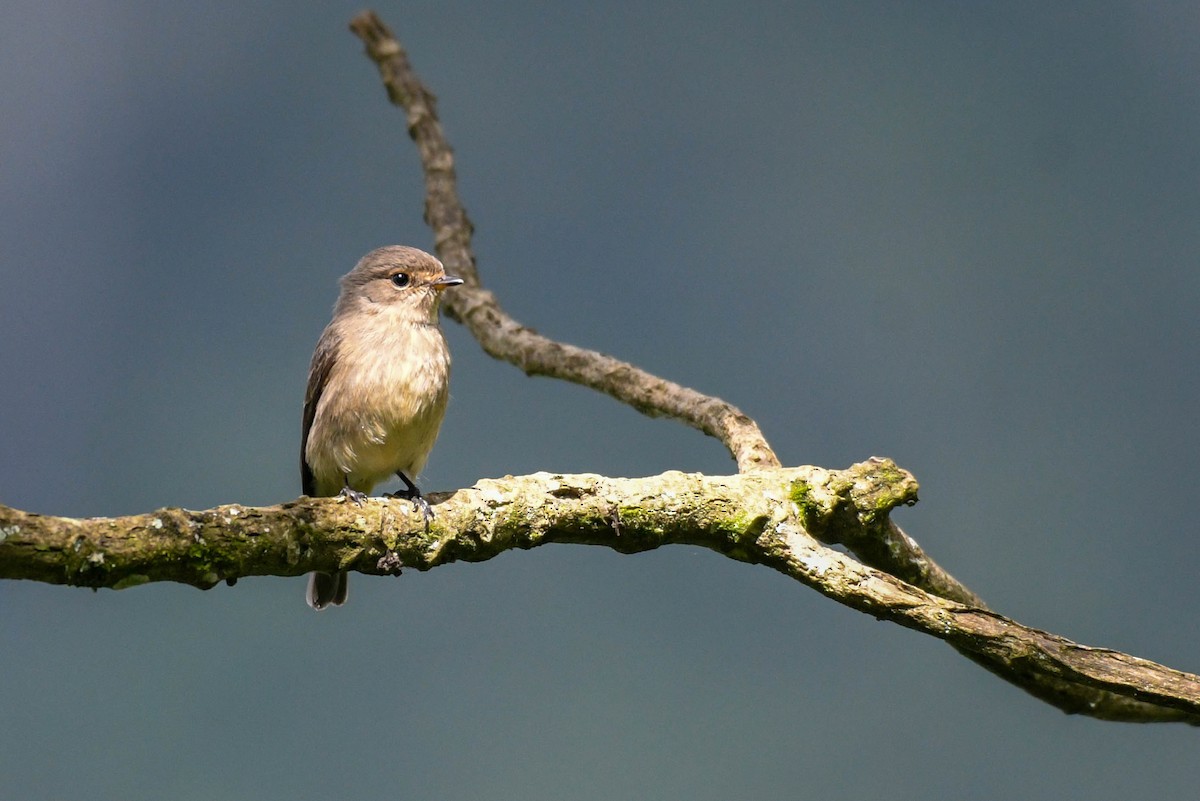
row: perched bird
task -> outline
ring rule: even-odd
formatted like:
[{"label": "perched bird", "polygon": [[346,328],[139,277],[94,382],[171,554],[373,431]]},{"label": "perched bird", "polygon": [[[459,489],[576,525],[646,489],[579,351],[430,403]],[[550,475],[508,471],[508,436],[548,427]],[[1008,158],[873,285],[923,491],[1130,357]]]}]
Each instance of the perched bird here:
[{"label": "perched bird", "polygon": [[[406,487],[395,495],[412,500],[428,521],[434,515],[413,480],[422,468],[437,437],[447,404],[450,355],[437,319],[441,291],[462,283],[462,279],[446,275],[441,261],[426,252],[406,246],[389,246],[369,252],[340,282],[341,290],[330,321],[318,341],[311,363],[304,405],[300,464],[303,493],[312,497],[340,495],[360,506],[376,484],[396,474]],[[314,572],[309,577],[307,601],[316,610],[346,602],[347,574]]]}]

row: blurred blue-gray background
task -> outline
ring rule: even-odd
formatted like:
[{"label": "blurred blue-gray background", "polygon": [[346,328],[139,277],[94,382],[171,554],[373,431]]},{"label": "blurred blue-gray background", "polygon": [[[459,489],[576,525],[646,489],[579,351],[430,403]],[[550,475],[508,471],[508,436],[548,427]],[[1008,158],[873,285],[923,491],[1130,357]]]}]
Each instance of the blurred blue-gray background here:
[{"label": "blurred blue-gray background", "polygon": [[[1197,672],[1200,546],[1195,515],[1200,277],[1200,13],[1194,3],[487,3],[438,0],[379,6],[441,102],[484,279],[514,316],[550,336],[607,352],[733,402],[757,419],[785,463],[842,467],[875,454],[893,457],[922,481],[921,503],[896,518],[948,568],[1002,611],[1025,623]],[[633,557],[563,546],[393,579],[356,579],[349,606],[316,616],[303,604],[303,579],[252,579],[205,593],[170,584],[101,592],[16,582],[0,583],[0,795],[6,799],[373,799],[1194,798],[1200,775],[1193,729],[1106,724],[1062,715],[996,679],[934,640],[847,610],[769,571],[683,547]],[[347,24],[357,4],[8,2],[0,46],[0,502],[37,512],[83,516],[294,499],[300,414],[307,362],[345,271],[368,249],[396,241],[430,248],[416,151]],[[456,361],[449,417],[420,484],[433,491],[539,470],[648,475],[671,469],[725,474],[735,467],[717,443],[673,422],[647,419],[607,398],[490,361],[459,326],[447,325]]]}]

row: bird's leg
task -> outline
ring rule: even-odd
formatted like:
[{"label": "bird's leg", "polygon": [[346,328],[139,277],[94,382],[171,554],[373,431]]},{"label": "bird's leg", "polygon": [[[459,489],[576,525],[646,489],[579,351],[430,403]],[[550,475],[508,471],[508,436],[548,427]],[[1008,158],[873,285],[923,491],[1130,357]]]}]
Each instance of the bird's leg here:
[{"label": "bird's leg", "polygon": [[349,487],[349,474],[344,474],[345,485],[340,492],[338,496],[353,502],[360,507],[364,505],[367,498],[367,494]]},{"label": "bird's leg", "polygon": [[385,497],[409,499],[424,516],[426,530],[428,530],[430,521],[434,518],[434,514],[428,501],[424,498],[416,485],[401,471],[395,471],[397,475],[405,485],[405,489],[388,495]]}]

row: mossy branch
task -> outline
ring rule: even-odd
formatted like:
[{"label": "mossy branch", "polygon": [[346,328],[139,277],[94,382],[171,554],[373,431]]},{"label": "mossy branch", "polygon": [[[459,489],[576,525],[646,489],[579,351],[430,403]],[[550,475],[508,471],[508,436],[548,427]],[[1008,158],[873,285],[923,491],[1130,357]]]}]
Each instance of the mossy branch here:
[{"label": "mossy branch", "polygon": [[1114,651],[1087,647],[1019,624],[994,613],[941,598],[825,546],[819,539],[845,539],[849,530],[889,527],[891,509],[915,501],[917,486],[913,477],[887,460],[874,459],[842,471],[810,467],[761,470],[724,478],[672,472],[648,478],[620,479],[589,475],[535,475],[481,481],[471,488],[431,496],[437,515],[427,531],[411,503],[374,498],[361,508],[337,499],[306,499],[268,508],[227,505],[204,511],[168,509],[130,517],[73,519],[38,515],[0,507],[0,577],[82,586],[122,588],[154,581],[174,581],[204,588],[250,576],[294,576],[313,570],[343,569],[378,575],[397,575],[405,568],[427,570],[453,561],[483,561],[506,551],[557,543],[596,545],[631,554],[675,543],[703,547],[740,561],[768,566],[850,607],[945,640],[998,675],[1069,711],[1118,720],[1200,722],[1200,678]]},{"label": "mossy branch", "polygon": [[[754,421],[726,402],[671,383],[611,357],[544,338],[509,318],[479,282],[470,245],[471,225],[457,196],[452,152],[437,121],[433,96],[413,74],[403,50],[377,16],[365,11],[350,26],[366,44],[393,101],[405,107],[426,176],[426,215],[443,262],[469,283],[447,299],[449,316],[465,323],[488,353],[516,364],[527,373],[554,376],[598,389],[648,414],[671,416],[719,439],[737,460],[740,476],[713,477],[673,472],[644,479],[614,479],[591,475],[537,475],[488,480],[457,492],[430,495],[438,514],[429,528],[406,501],[371,500],[362,508],[333,499],[306,499],[271,507],[227,505],[204,511],[169,509],[130,517],[76,519],[37,515],[0,506],[0,578],[118,589],[154,581],[173,581],[204,588],[254,575],[296,576],[313,570],[344,570],[395,576],[404,568],[426,570],[451,561],[483,561],[505,551],[555,543],[595,544],[629,554],[676,543],[704,547],[735,559],[771,567],[845,605],[942,639],[997,675],[1065,711],[1109,720],[1200,724],[1200,678],[1118,652],[1084,646],[1017,623],[987,610],[981,599],[938,566],[890,518],[891,509],[916,500],[916,480],[888,460],[874,459],[841,471],[810,467],[783,469]],[[830,544],[844,544],[860,561],[830,548]]]}]

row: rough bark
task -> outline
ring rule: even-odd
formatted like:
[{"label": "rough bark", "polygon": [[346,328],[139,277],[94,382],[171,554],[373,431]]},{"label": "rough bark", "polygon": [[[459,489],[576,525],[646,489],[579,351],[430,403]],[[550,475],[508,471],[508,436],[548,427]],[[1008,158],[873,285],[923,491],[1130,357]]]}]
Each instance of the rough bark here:
[{"label": "rough bark", "polygon": [[[426,177],[426,216],[444,264],[468,283],[446,299],[448,316],[465,324],[489,354],[517,365],[528,374],[554,376],[597,389],[648,414],[673,417],[719,439],[737,460],[739,476],[716,477],[674,472],[640,480],[542,474],[482,481],[470,488],[429,496],[438,513],[429,528],[408,501],[373,499],[361,508],[332,499],[303,499],[273,507],[227,505],[204,511],[169,509],[130,517],[73,519],[33,514],[0,506],[0,578],[119,589],[155,581],[175,581],[203,588],[256,575],[296,576],[317,569],[397,576],[403,568],[427,570],[451,561],[483,561],[507,550],[557,543],[587,544],[631,554],[676,543],[704,547],[735,559],[772,568],[847,606],[942,639],[995,674],[1064,711],[1109,720],[1200,724],[1200,678],[1109,649],[1089,647],[1019,624],[987,609],[983,601],[937,564],[889,518],[895,506],[916,502],[917,481],[889,460],[874,459],[841,471],[814,467],[782,468],[756,423],[729,403],[670,382],[611,357],[547,339],[510,318],[480,282],[470,244],[472,227],[457,194],[452,151],[437,119],[433,96],[414,74],[402,47],[374,14],[366,11],[351,24],[378,68],[390,98],[405,109]],[[849,548],[855,558],[828,546]]]},{"label": "rough bark", "polygon": [[484,561],[505,551],[561,543],[601,546],[629,554],[677,544],[703,547],[744,562],[768,566],[847,606],[942,639],[1005,679],[1066,710],[1111,720],[1200,722],[1200,678],[1118,652],[1079,645],[1058,636],[1024,626],[992,612],[942,598],[835,551],[817,539],[843,539],[847,530],[887,528],[892,508],[915,501],[917,481],[889,460],[873,459],[843,471],[811,467],[752,471],[727,478],[672,472],[649,478],[617,479],[593,475],[536,475],[488,480],[452,493],[430,495],[438,513],[430,526],[407,500],[371,499],[363,508],[334,499],[307,499],[270,507],[227,505],[204,511],[168,509],[130,517],[76,519],[37,515],[0,506],[0,578],[119,589],[155,581],[176,581],[204,588],[252,575],[299,575],[312,570],[351,570],[374,575],[399,575],[404,568],[427,570],[454,561]]},{"label": "rough bark", "polygon": [[730,451],[741,470],[780,467],[780,462],[753,420],[731,404],[651,374],[635,366],[601,353],[552,340],[512,319],[501,307],[492,293],[482,288],[471,247],[472,225],[458,196],[453,150],[448,143],[436,113],[436,98],[415,75],[404,49],[378,17],[366,11],[351,22],[351,30],[364,41],[369,56],[376,64],[390,99],[406,111],[408,129],[422,161],[426,189],[425,220],[433,231],[436,252],[449,273],[464,278],[464,284],[445,296],[443,306],[448,317],[465,324],[489,356],[515,364],[527,374],[559,378],[603,392],[649,416],[669,416],[719,439]]}]

